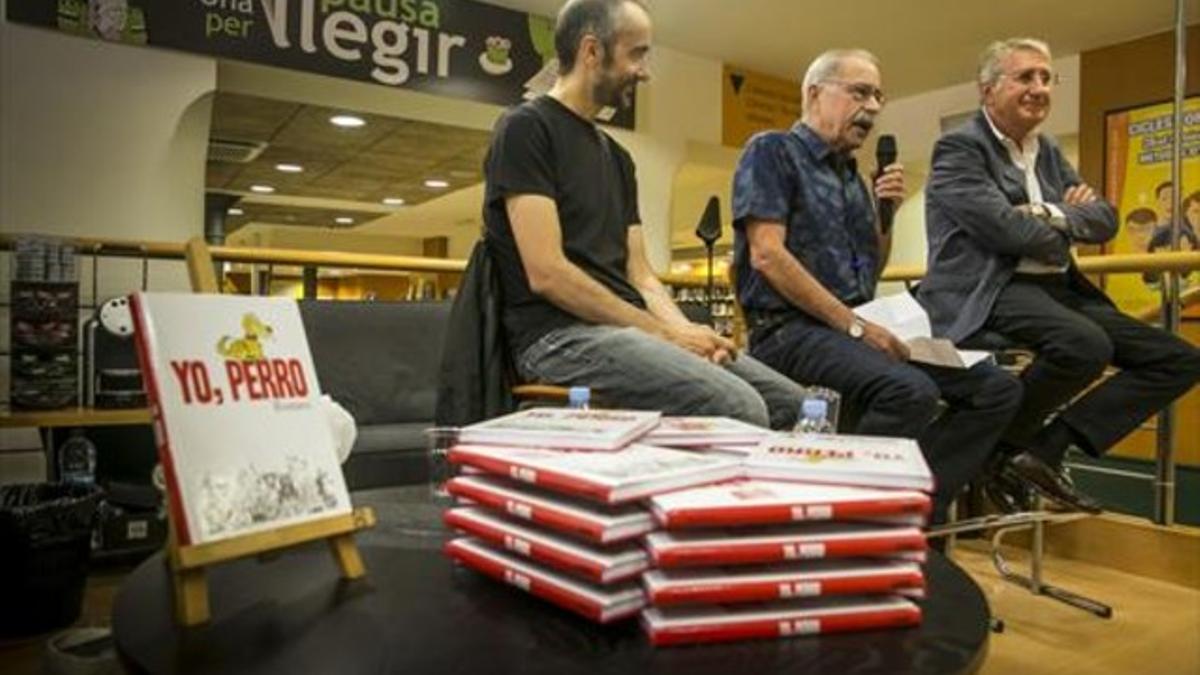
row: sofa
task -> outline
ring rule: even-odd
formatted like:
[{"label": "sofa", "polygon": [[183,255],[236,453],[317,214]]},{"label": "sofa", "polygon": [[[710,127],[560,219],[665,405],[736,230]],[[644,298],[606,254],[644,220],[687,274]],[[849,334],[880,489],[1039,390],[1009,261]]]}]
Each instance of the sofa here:
[{"label": "sofa", "polygon": [[451,302],[378,302],[306,300],[298,302],[321,389],[348,410],[357,423],[358,435],[344,468],[348,486],[353,490],[424,482],[427,478],[424,430],[433,425],[437,386],[443,344]]}]

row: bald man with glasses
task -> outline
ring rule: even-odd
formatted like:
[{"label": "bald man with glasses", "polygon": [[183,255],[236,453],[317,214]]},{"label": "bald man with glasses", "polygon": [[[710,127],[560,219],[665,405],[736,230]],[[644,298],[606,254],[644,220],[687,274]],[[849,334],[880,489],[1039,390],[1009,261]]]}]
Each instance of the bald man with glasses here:
[{"label": "bald man with glasses", "polygon": [[[1021,479],[1055,500],[1093,512],[1101,505],[1076,490],[1060,467],[1070,445],[1097,457],[1200,380],[1200,351],[1181,339],[1119,312],[1100,289],[1091,284],[1073,265],[1072,244],[1109,242],[1118,228],[1116,211],[1081,180],[1053,141],[1038,131],[1049,112],[1055,78],[1047,44],[1023,37],[994,43],[983,52],[979,73],[981,109],[969,122],[943,136],[935,146],[926,198],[926,225],[928,232],[928,270],[918,295],[929,314],[935,334],[969,347],[995,343],[995,335],[1036,351],[1036,358],[1022,373],[1024,401],[1002,443],[1006,461],[997,466],[991,486],[998,502],[1021,509],[1029,496],[1011,481]],[[1080,396],[1111,364],[1121,371]]]},{"label": "bald man with glasses", "polygon": [[[883,167],[869,192],[857,169],[854,154],[869,134],[885,100],[876,57],[862,50],[834,50],[821,55],[809,66],[803,81],[803,117],[790,130],[758,134],[747,143],[735,174],[733,194],[737,291],[750,325],[750,354],[801,384],[817,384],[841,392],[849,418],[843,428],[853,433],[917,438],[937,480],[933,522],[944,521],[949,504],[965,484],[981,472],[1021,400],[1020,386],[1014,377],[987,363],[965,370],[908,363],[909,348],[887,329],[857,317],[853,308],[872,299],[891,244],[891,233],[880,225],[872,200],[905,198],[902,166]],[[940,399],[949,405],[941,412]]]}]

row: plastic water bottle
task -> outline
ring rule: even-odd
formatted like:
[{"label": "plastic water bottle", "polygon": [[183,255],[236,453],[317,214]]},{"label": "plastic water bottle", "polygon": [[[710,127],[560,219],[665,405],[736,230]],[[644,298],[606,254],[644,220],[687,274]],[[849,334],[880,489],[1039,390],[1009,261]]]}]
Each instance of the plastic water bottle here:
[{"label": "plastic water bottle", "polygon": [[568,408],[575,409],[589,409],[590,405],[590,388],[581,386],[569,387],[568,394]]},{"label": "plastic water bottle", "polygon": [[76,429],[60,448],[58,455],[58,468],[60,480],[64,482],[89,485],[94,484],[97,452],[94,444],[83,434],[82,430]]},{"label": "plastic water bottle", "polygon": [[799,417],[793,431],[804,433],[821,433],[830,434],[835,432],[835,428],[829,418],[829,406],[828,401],[822,398],[806,397],[802,403]]}]

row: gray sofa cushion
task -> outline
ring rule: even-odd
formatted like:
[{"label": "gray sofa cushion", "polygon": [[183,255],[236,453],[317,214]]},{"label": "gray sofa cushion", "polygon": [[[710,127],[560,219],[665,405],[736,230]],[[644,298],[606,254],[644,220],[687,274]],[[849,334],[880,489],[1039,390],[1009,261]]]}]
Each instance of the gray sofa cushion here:
[{"label": "gray sofa cushion", "polygon": [[[408,423],[429,426],[433,418],[444,333],[450,309],[450,302],[415,303],[395,302],[301,301],[299,305],[322,391],[343,405],[355,418],[361,437],[372,425]],[[408,447],[423,447],[423,439],[405,436]]]},{"label": "gray sofa cushion", "polygon": [[419,453],[423,452],[426,446],[424,431],[432,424],[428,421],[415,423],[377,424],[359,426],[356,440],[352,448],[352,454],[402,450]]}]

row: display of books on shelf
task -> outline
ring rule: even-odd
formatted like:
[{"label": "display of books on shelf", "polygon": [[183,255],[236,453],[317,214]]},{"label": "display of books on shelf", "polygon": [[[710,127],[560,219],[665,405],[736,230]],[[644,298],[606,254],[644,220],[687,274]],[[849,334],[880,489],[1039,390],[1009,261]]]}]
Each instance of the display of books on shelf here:
[{"label": "display of books on shelf", "polygon": [[766,439],[743,459],[746,477],[884,488],[901,488],[934,492],[934,478],[916,442],[910,439],[848,435],[814,434],[777,434]]},{"label": "display of books on shelf", "polygon": [[654,530],[657,526],[650,512],[640,505],[607,506],[546,491],[505,478],[482,474],[452,478],[445,487],[450,494],[548,529],[581,537],[594,543],[607,544],[632,539]]},{"label": "display of books on shelf", "polygon": [[350,513],[351,506],[300,315],[294,299],[166,293],[136,293],[130,299],[140,366],[145,378],[158,452],[168,486],[167,499],[178,545],[189,546]]},{"label": "display of books on shelf", "polygon": [[662,492],[726,480],[740,475],[741,469],[738,462],[730,458],[638,444],[633,444],[615,452],[577,452],[551,449],[461,444],[450,449],[449,458],[452,463],[471,466],[551,490],[611,504],[629,502]]},{"label": "display of books on shelf", "polygon": [[443,547],[446,554],[464,565],[540,598],[600,623],[605,623],[634,615],[646,605],[645,594],[636,582],[607,586],[592,584],[515,556],[495,548],[478,539],[469,537],[452,540]]},{"label": "display of books on shelf", "polygon": [[651,497],[649,503],[656,520],[665,528],[773,524],[807,521],[842,521],[863,520],[920,526],[924,524],[931,507],[929,495],[913,490],[886,490],[762,480],[747,479],[677,491]]},{"label": "display of books on shelf", "polygon": [[669,567],[756,564],[827,558],[864,557],[897,558],[924,562],[926,546],[924,534],[916,527],[902,527],[855,523],[820,523],[784,526],[733,528],[668,532],[660,530],[645,536],[645,544],[656,566]]},{"label": "display of books on shelf", "polygon": [[727,417],[705,416],[679,417],[664,416],[657,425],[638,441],[648,444],[671,447],[702,447],[718,445],[756,445],[772,433],[770,430]]},{"label": "display of books on shelf", "polygon": [[651,607],[641,613],[641,626],[654,646],[774,638],[788,638],[797,636],[913,626],[921,622],[921,609],[906,598],[884,596],[880,597],[834,597],[780,601],[762,605]]},{"label": "display of books on shelf", "polygon": [[530,527],[496,515],[483,507],[452,508],[443,515],[446,524],[516,554],[568,573],[578,575],[600,584],[608,584],[634,577],[649,567],[649,555],[641,547],[631,543],[608,547],[591,546],[556,535],[549,531]]},{"label": "display of books on shelf", "polygon": [[657,606],[685,604],[725,604],[759,602],[831,595],[868,595],[895,594],[919,598],[924,596],[925,582],[920,566],[916,562],[872,559],[847,559],[843,560],[817,560],[786,564],[650,570],[641,577],[650,602]]},{"label": "display of books on shelf", "polygon": [[542,448],[546,447],[606,451],[622,448],[655,426],[661,417],[660,412],[561,408],[532,408],[464,427],[460,433],[459,442],[466,444],[485,444]]}]

